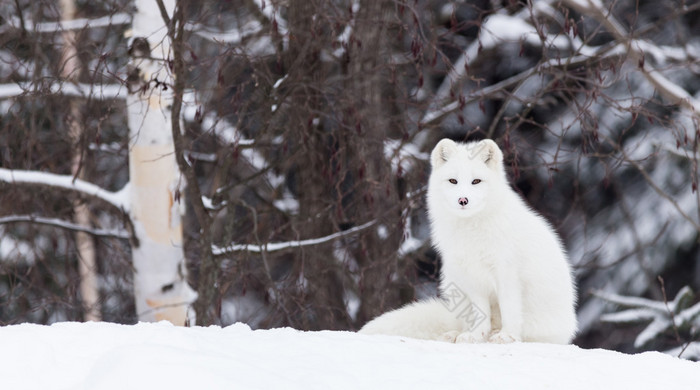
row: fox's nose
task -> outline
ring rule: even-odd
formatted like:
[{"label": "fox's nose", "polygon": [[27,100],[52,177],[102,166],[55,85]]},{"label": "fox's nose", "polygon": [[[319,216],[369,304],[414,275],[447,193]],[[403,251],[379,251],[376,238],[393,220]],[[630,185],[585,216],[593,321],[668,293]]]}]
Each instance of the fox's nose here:
[{"label": "fox's nose", "polygon": [[458,199],[458,203],[462,206],[466,206],[468,203],[468,199],[466,197],[462,197]]}]

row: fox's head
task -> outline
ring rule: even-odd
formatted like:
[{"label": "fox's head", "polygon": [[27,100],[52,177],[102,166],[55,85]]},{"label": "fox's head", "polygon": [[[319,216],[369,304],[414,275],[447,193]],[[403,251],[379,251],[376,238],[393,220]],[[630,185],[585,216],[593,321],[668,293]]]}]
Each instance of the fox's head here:
[{"label": "fox's head", "polygon": [[431,154],[432,171],[428,188],[428,203],[430,211],[433,216],[444,213],[457,217],[470,217],[480,212],[498,199],[508,185],[503,165],[503,154],[494,141],[488,139],[482,141],[459,144],[449,139],[443,139],[435,147]]}]

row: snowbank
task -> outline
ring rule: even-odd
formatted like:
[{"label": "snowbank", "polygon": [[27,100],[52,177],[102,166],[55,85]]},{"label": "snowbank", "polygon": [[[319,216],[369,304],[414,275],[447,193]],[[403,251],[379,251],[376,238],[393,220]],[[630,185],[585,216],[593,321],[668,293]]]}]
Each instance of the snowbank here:
[{"label": "snowbank", "polygon": [[469,389],[581,389],[610,388],[645,389],[695,389],[700,381],[700,364],[682,360],[658,353],[629,355],[603,350],[583,350],[575,346],[537,344],[479,345],[452,344],[391,337],[358,335],[350,332],[302,332],[290,329],[252,331],[247,325],[238,324],[225,328],[182,328],[163,323],[144,323],[132,326],[103,323],[60,323],[50,326],[24,324],[0,328],[0,379],[3,389],[263,389]]}]

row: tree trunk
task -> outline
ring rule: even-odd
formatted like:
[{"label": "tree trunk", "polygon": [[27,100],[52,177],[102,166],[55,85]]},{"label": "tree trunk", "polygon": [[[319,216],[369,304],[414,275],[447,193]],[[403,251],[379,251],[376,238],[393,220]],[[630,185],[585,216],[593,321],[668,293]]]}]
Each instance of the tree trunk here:
[{"label": "tree trunk", "polygon": [[[319,87],[325,85],[325,64],[320,60],[322,48],[330,46],[328,34],[322,33],[329,27],[322,24],[326,20],[320,17],[328,4],[324,2],[311,2],[304,0],[292,0],[289,6],[289,25],[290,41],[286,65],[288,69],[288,78],[294,87],[289,100],[294,107],[289,110],[294,124],[288,127],[298,133],[292,138],[298,142],[297,147],[304,151],[297,163],[298,174],[300,235],[304,237],[320,237],[335,231],[340,227],[336,218],[338,207],[334,186],[329,184],[339,181],[336,170],[337,132],[323,127],[327,117],[322,114],[325,109],[326,100]],[[342,269],[336,261],[331,245],[321,245],[311,251],[301,252],[298,270],[305,286],[303,299],[308,303],[302,314],[302,327],[306,329],[346,329],[350,327],[350,318],[345,307],[346,300]]]},{"label": "tree trunk", "polygon": [[[184,325],[188,319],[190,304],[197,296],[187,283],[182,233],[181,215],[183,202],[182,179],[177,166],[171,128],[172,80],[167,68],[170,54],[170,44],[161,14],[155,2],[148,0],[139,0],[135,2],[137,10],[133,22],[133,38],[130,49],[131,59],[129,70],[129,95],[127,100],[130,135],[129,166],[132,209],[132,218],[139,243],[131,249],[135,271],[134,284],[137,313],[140,321],[152,321],[167,320],[178,325]],[[164,2],[168,12],[172,15],[174,4],[173,0]]]},{"label": "tree trunk", "polygon": [[361,270],[359,290],[360,305],[355,322],[360,325],[398,303],[398,288],[391,282],[399,271],[397,267],[397,253],[402,233],[400,215],[400,199],[390,165],[384,156],[384,143],[395,130],[391,118],[392,111],[388,102],[395,100],[389,80],[389,59],[392,54],[388,35],[391,22],[390,14],[394,8],[394,2],[386,0],[365,0],[360,2],[355,24],[355,42],[349,46],[346,82],[348,113],[346,127],[357,129],[354,134],[348,133],[345,150],[349,169],[357,174],[357,183],[344,211],[360,223],[378,218],[377,228],[369,229],[361,234],[353,252]]},{"label": "tree trunk", "polygon": [[[95,246],[92,236],[83,232],[76,232],[75,241],[78,253],[78,257],[80,281],[80,289],[85,321],[101,321],[101,315],[95,251]],[[74,177],[83,178],[82,163],[83,152],[79,145],[83,130],[80,120],[81,116],[80,107],[75,98],[69,102],[71,112],[68,116],[68,125],[71,139],[76,147],[71,164],[71,172]],[[71,30],[62,31],[63,45],[61,75],[63,79],[77,82],[81,71],[75,39],[75,32]],[[73,205],[75,222],[81,226],[90,227],[90,212],[85,204],[78,200]],[[61,0],[60,4],[62,21],[68,21],[74,19],[75,13],[75,0]]]}]

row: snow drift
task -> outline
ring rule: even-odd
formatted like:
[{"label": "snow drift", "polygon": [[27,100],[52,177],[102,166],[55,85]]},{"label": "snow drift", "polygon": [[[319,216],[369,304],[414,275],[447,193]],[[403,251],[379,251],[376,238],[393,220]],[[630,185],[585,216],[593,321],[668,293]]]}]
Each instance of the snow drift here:
[{"label": "snow drift", "polygon": [[655,352],[630,355],[604,350],[584,350],[574,346],[520,343],[503,345],[487,344],[452,344],[384,336],[367,336],[337,331],[303,332],[287,328],[253,331],[246,325],[238,324],[227,327],[187,328],[173,326],[167,323],[142,323],[134,326],[103,323],[60,323],[49,326],[24,324],[0,328],[0,375],[4,389],[267,389],[281,388],[288,389],[431,389],[542,389],[549,388],[572,389],[615,388],[646,389],[694,389],[700,380],[700,364],[682,360]]}]

